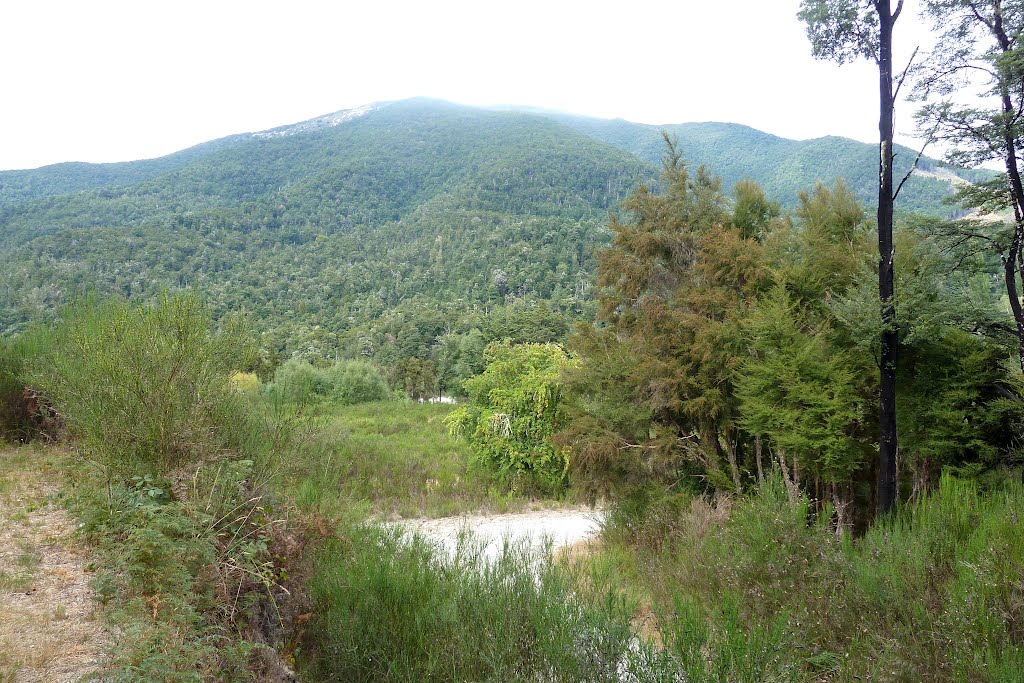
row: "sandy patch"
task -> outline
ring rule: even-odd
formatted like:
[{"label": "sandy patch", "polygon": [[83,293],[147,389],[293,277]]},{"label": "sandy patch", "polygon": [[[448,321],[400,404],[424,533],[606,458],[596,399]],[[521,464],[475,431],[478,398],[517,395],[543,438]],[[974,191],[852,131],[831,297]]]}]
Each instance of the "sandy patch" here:
[{"label": "sandy patch", "polygon": [[528,544],[531,548],[540,549],[548,542],[554,551],[580,543],[596,536],[600,529],[602,511],[587,509],[570,509],[566,510],[549,510],[509,514],[463,516],[432,519],[410,519],[394,523],[407,531],[418,534],[433,541],[450,555],[454,554],[461,535],[470,532],[476,541],[484,545],[483,556],[489,560],[498,557],[504,542],[515,544]]}]

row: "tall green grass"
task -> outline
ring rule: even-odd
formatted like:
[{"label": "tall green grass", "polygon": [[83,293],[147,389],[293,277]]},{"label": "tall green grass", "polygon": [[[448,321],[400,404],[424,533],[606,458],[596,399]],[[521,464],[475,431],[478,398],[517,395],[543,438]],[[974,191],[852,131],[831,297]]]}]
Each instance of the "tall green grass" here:
[{"label": "tall green grass", "polygon": [[443,423],[450,407],[406,401],[387,401],[347,406],[321,404],[308,409],[312,430],[303,447],[295,451],[284,467],[288,489],[302,508],[330,516],[348,517],[354,512],[382,517],[442,516],[483,511],[507,511],[543,503],[511,489],[485,468],[475,465],[467,443],[451,436]]},{"label": "tall green grass", "polygon": [[607,600],[587,601],[574,591],[575,582],[547,556],[534,556],[524,547],[507,546],[497,560],[489,564],[481,560],[479,547],[467,537],[453,557],[448,557],[420,538],[403,538],[399,530],[368,526],[349,528],[319,551],[310,588],[316,615],[302,673],[316,681],[386,682],[433,681],[487,681],[512,683],[520,681],[577,681],[581,682],[672,681],[669,658],[633,638],[629,623],[631,610],[611,593]]},{"label": "tall green grass", "polygon": [[[665,642],[672,642],[680,632],[705,634],[719,645],[700,648],[708,665],[722,646],[775,672],[788,671],[799,680],[874,681],[1022,681],[1024,675],[1024,542],[1024,488],[1012,480],[992,491],[981,491],[975,482],[944,476],[937,491],[871,528],[864,537],[837,536],[829,523],[829,511],[814,519],[806,499],[792,504],[781,481],[768,480],[753,497],[734,501],[673,503],[676,516],[670,534],[655,546],[645,541],[657,534],[643,528],[650,520],[665,531],[658,509],[614,516],[605,538],[631,561],[627,570],[651,597]],[[752,639],[748,645],[727,645],[738,632]]]}]

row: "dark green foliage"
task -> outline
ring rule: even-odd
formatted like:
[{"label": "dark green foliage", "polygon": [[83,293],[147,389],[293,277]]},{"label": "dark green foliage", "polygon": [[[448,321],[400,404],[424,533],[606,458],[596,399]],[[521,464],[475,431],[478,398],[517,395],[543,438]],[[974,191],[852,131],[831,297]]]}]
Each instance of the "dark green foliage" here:
[{"label": "dark green foliage", "polygon": [[[702,164],[714,169],[721,176],[726,187],[731,187],[745,178],[755,181],[786,208],[792,209],[799,205],[798,194],[820,181],[830,186],[842,178],[849,184],[858,200],[866,206],[873,206],[877,201],[877,146],[835,136],[797,141],[782,138],[737,124],[707,122],[660,126],[556,115],[557,120],[598,139],[627,151],[652,164],[659,163],[663,152],[662,130],[678,140],[678,146],[695,165]],[[923,173],[911,177],[900,196],[899,212],[919,212],[938,217],[948,216],[960,210],[943,202],[953,194],[954,187],[943,177],[956,176],[975,182],[990,177],[992,172],[949,166],[929,157],[923,157],[918,164]],[[901,179],[916,157],[918,151],[897,145],[894,172]]]},{"label": "dark green foliage", "polygon": [[737,423],[734,372],[747,354],[739,324],[768,280],[767,257],[760,239],[773,223],[775,210],[756,186],[744,182],[738,187],[739,207],[762,206],[757,221],[746,208],[738,218],[731,214],[719,180],[703,167],[691,175],[670,143],[659,193],[642,185],[625,204],[626,220],[612,219],[613,245],[599,253],[599,327],[582,326],[572,345],[580,358],[580,370],[569,373],[568,386],[576,399],[568,428],[561,437],[573,452],[572,462],[582,480],[598,482],[607,474],[622,469],[650,478],[673,482],[692,474],[719,488],[743,489],[739,455],[744,436]]},{"label": "dark green foliage", "polygon": [[766,436],[775,449],[800,461],[800,468],[831,483],[847,481],[867,457],[864,444],[857,439],[859,426],[868,409],[863,396],[858,392],[857,365],[845,350],[835,348],[829,341],[828,330],[815,326],[809,314],[795,306],[784,288],[776,287],[743,324],[750,340],[751,358],[744,363],[737,381],[736,391],[740,404],[740,422],[750,433]]},{"label": "dark green foliage", "polygon": [[[146,300],[165,288],[194,288],[203,294],[216,318],[245,309],[271,351],[316,360],[357,354],[365,339],[377,344],[391,312],[441,310],[447,324],[463,333],[478,325],[491,342],[515,335],[487,331],[478,318],[510,304],[541,301],[561,319],[561,330],[542,324],[543,337],[515,340],[540,342],[564,339],[565,319],[593,315],[594,249],[607,244],[606,215],[638,182],[654,179],[662,145],[657,127],[479,110],[420,100],[386,104],[337,126],[305,125],[263,136],[238,136],[137,166],[94,168],[60,192],[61,167],[0,175],[0,186],[14,188],[40,181],[42,189],[10,191],[23,199],[0,209],[0,333],[22,329],[31,316],[50,316],[57,306],[90,290]],[[847,175],[861,198],[875,176],[866,164],[874,153],[868,146],[832,138],[797,144],[738,127],[695,124],[671,129],[691,159],[711,162],[730,185],[747,177],[762,181],[786,207],[815,179]],[[935,179],[921,179],[937,188],[920,206],[934,205],[949,186]],[[423,359],[445,330],[444,325],[412,354]],[[908,208],[917,202],[915,179],[907,188]],[[602,132],[604,124],[629,130],[617,136]],[[776,183],[764,169],[779,169],[785,180]],[[374,359],[383,366],[410,354]],[[642,146],[619,144],[635,137]]]}]

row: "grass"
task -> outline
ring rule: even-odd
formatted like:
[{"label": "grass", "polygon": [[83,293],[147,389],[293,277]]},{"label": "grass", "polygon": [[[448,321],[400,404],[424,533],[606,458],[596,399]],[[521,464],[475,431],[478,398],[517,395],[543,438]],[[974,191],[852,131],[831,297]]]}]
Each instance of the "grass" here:
[{"label": "grass", "polygon": [[552,562],[550,554],[535,555],[523,546],[507,546],[494,563],[483,563],[479,545],[467,538],[451,558],[419,538],[407,539],[393,529],[363,526],[347,528],[316,555],[316,570],[309,587],[316,611],[302,671],[312,681],[394,682],[415,681],[569,681],[573,682],[670,681],[671,662],[653,648],[633,639],[629,621],[633,609],[610,592],[597,601],[584,600],[576,591],[573,575]]},{"label": "grass", "polygon": [[780,482],[769,481],[750,499],[714,502],[682,496],[650,502],[644,509],[619,510],[612,514],[602,550],[587,560],[586,574],[605,573],[640,601],[650,600],[657,635],[692,680],[862,681],[969,681],[1001,683],[1021,682],[1024,662],[1024,538],[1019,532],[1024,518],[1024,489],[1014,479],[986,492],[975,483],[946,477],[936,493],[870,529],[863,538],[837,537],[825,518],[814,521],[806,500],[792,505]]},{"label": "grass", "polygon": [[555,505],[565,501],[538,499],[502,485],[492,474],[472,464],[468,445],[450,435],[443,421],[450,410],[449,406],[397,401],[389,401],[345,406],[320,405],[312,410],[313,435],[284,468],[286,486],[300,507],[332,517],[369,516],[385,519],[420,517],[436,517],[475,512],[503,512]]}]

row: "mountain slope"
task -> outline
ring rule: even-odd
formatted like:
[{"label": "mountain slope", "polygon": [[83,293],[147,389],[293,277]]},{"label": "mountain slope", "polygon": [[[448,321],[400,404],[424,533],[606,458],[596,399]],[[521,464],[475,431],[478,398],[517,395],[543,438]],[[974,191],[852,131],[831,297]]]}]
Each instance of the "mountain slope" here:
[{"label": "mountain slope", "polygon": [[[608,212],[639,182],[655,178],[656,169],[631,155],[550,120],[517,113],[486,112],[442,103],[419,100],[382,105],[333,125],[304,125],[253,136],[135,185],[91,190],[19,203],[0,212],[0,325],[9,331],[90,287],[144,298],[162,287],[195,287],[204,293],[218,314],[247,309],[261,329],[273,332],[277,349],[328,353],[359,338],[367,324],[399,308],[446,311],[433,316],[435,327],[455,326],[466,311],[491,310],[509,298],[554,302],[556,308],[582,310],[595,246],[604,241]],[[374,347],[390,343],[382,332]]]},{"label": "mountain slope", "polygon": [[[480,328],[497,339],[514,329],[540,340],[565,332],[565,316],[588,315],[595,249],[607,242],[608,212],[640,182],[656,182],[663,143],[658,127],[553,114],[486,110],[421,99],[366,106],[263,132],[234,136],[157,160],[90,167],[68,180],[54,167],[37,170],[43,184],[22,183],[32,172],[0,172],[0,187],[21,187],[0,210],[0,333],[16,331],[32,317],[51,315],[57,305],[92,289],[145,299],[163,288],[195,288],[204,294],[217,315],[246,310],[274,351],[316,356],[364,352],[393,360],[432,346],[440,335]],[[688,124],[671,127],[691,164],[706,163],[724,177],[726,189],[746,175],[761,181],[790,206],[798,192],[841,167],[862,197],[874,186],[873,147],[838,137],[797,143],[732,124]],[[904,195],[939,212],[948,210],[913,183]],[[949,190],[948,182],[928,178],[938,196]]]},{"label": "mountain slope", "polygon": [[[654,126],[618,120],[607,120],[551,113],[552,118],[590,136],[629,152],[650,163],[658,163],[664,152],[663,130],[676,139],[685,158],[693,165],[705,164],[721,177],[726,188],[745,178],[751,178],[763,186],[767,194],[790,208],[796,206],[798,193],[811,188],[818,180],[830,185],[842,177],[866,206],[873,206],[877,200],[877,150],[875,146],[836,136],[830,136],[803,141],[785,139],[739,124],[707,122]],[[952,193],[950,183],[940,179],[920,175],[911,177],[901,195],[897,210],[904,212],[916,211],[943,216],[954,211],[941,201]],[[898,181],[906,174],[917,155],[916,151],[897,145],[894,169]],[[972,181],[991,176],[988,172],[946,167],[955,176]],[[923,156],[918,166],[927,171],[944,165],[939,161]]]}]

